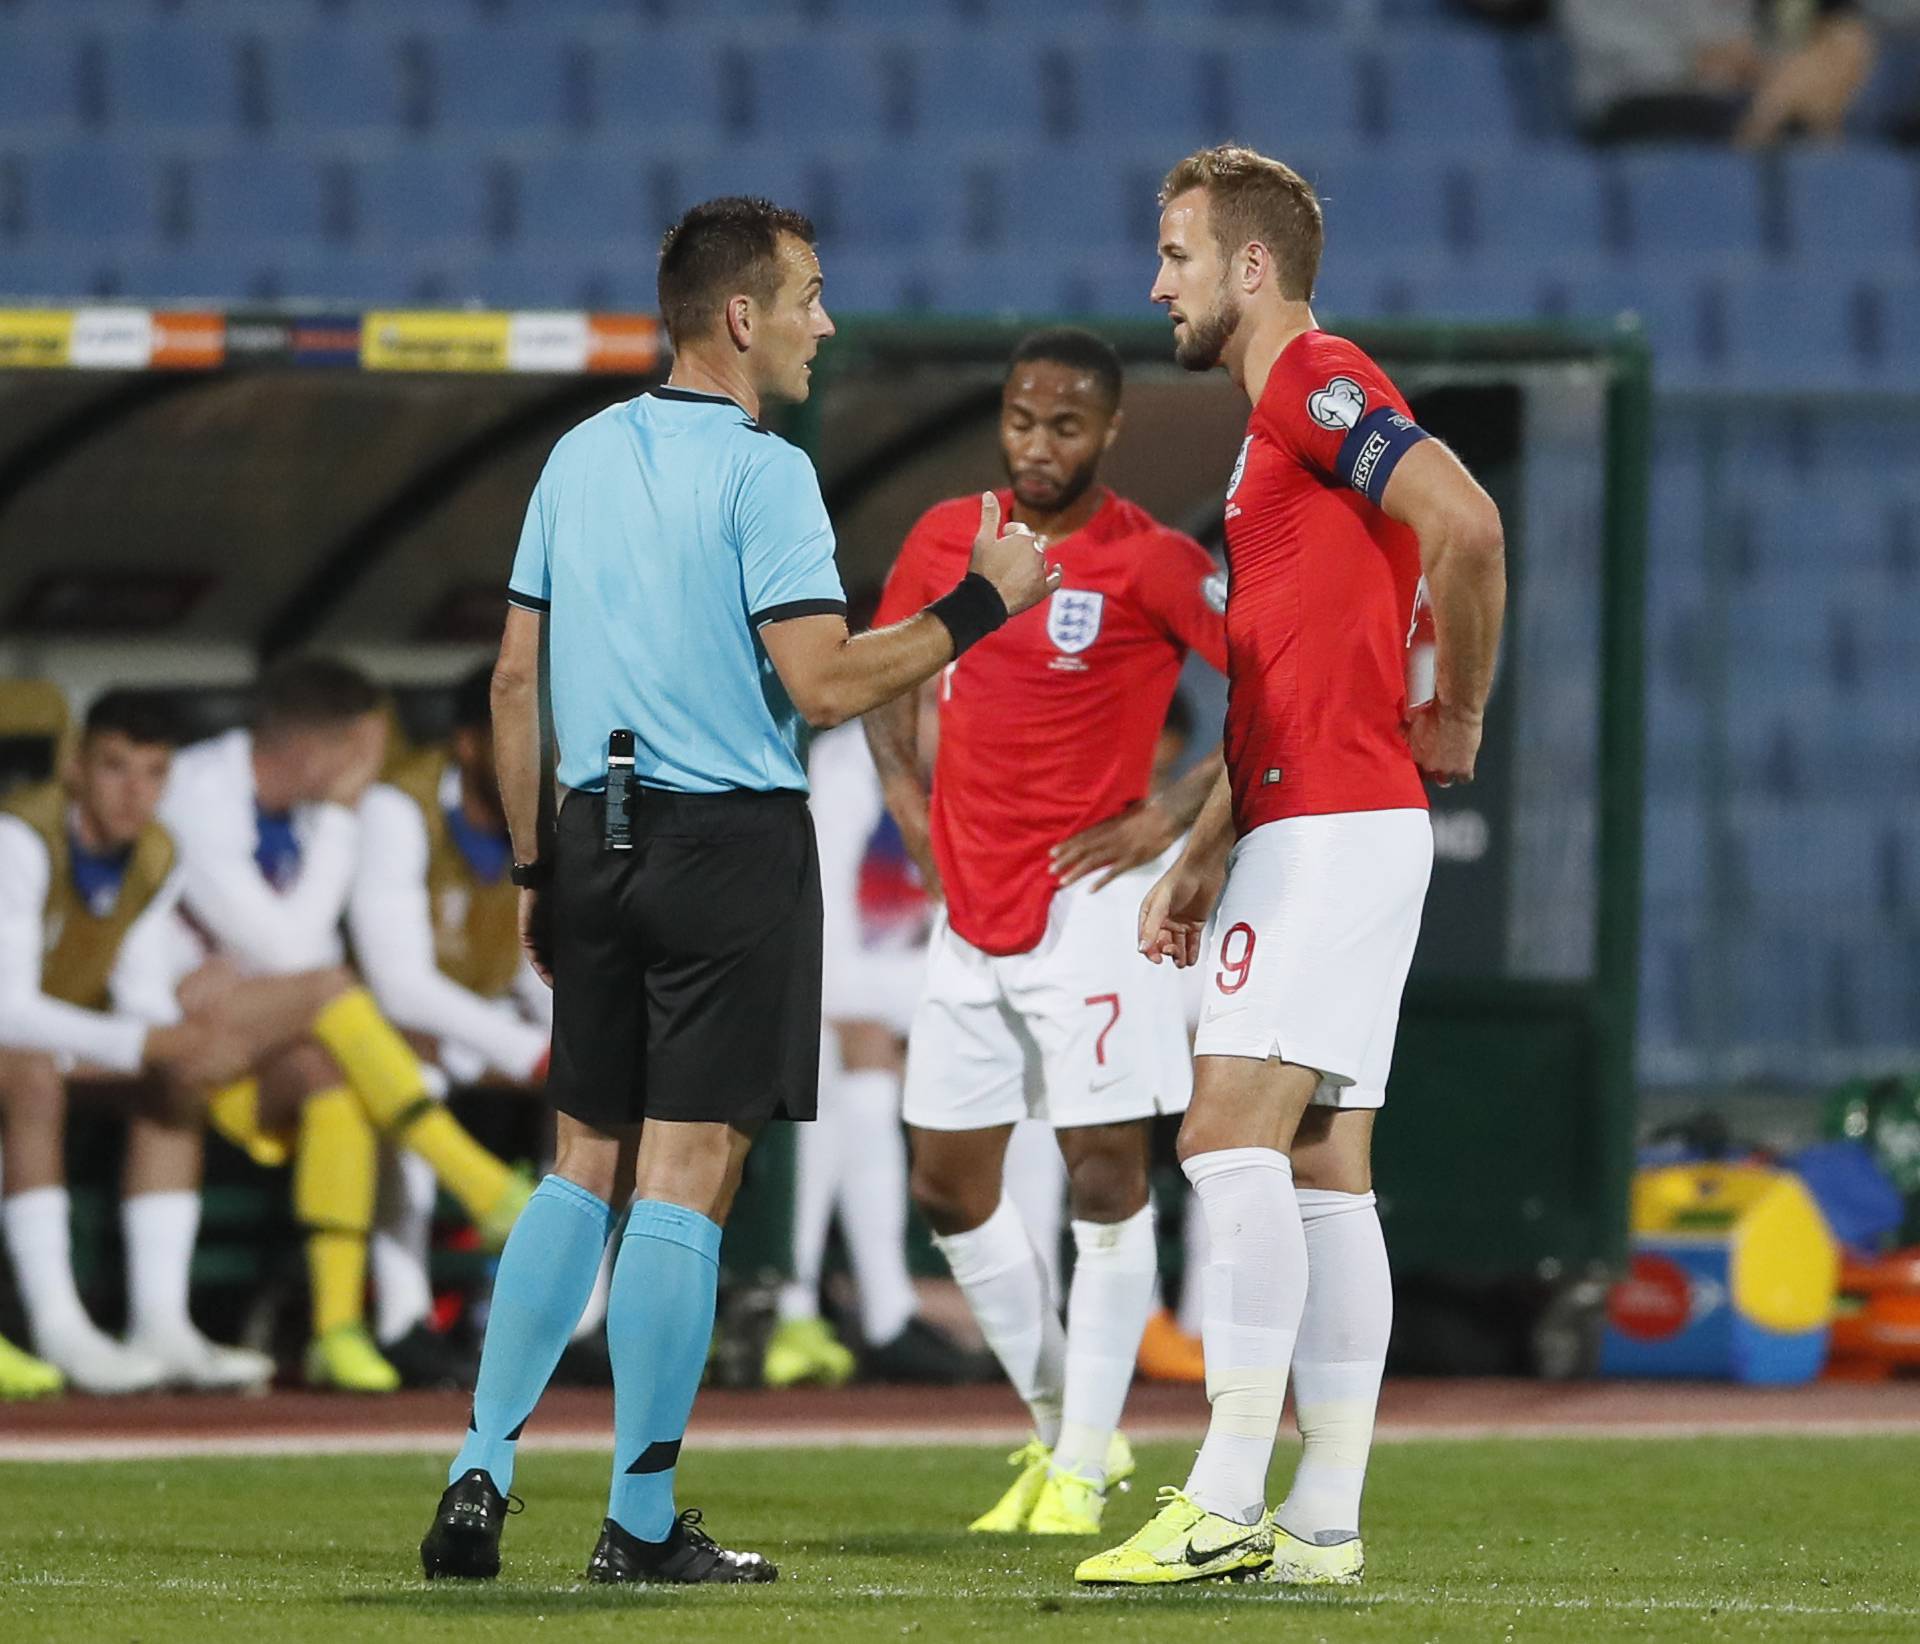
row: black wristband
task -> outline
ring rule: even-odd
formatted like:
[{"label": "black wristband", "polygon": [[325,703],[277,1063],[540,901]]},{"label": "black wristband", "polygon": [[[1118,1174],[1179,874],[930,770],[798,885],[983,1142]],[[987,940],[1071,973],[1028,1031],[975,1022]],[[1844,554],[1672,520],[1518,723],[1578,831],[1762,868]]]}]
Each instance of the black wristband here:
[{"label": "black wristband", "polygon": [[543,857],[529,863],[511,862],[509,869],[509,878],[514,885],[521,888],[541,888],[550,881],[552,873],[551,857]]},{"label": "black wristband", "polygon": [[997,588],[983,575],[970,571],[952,591],[925,608],[949,630],[956,659],[975,643],[1003,625],[1008,617],[1007,607]]}]

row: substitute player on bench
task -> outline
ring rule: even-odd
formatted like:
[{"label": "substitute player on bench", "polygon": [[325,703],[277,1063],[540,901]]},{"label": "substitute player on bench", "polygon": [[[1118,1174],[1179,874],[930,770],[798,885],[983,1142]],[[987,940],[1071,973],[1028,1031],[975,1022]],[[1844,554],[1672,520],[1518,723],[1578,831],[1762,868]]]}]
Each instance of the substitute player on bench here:
[{"label": "substitute player on bench", "polygon": [[[1228,488],[1230,690],[1226,771],[1182,853],[1140,910],[1140,946],[1154,958],[1204,966],[1206,994],[1179,1154],[1206,1217],[1210,1256],[1203,1328],[1211,1426],[1186,1485],[1127,1543],[1080,1564],[1083,1582],[1164,1583],[1263,1567],[1279,1583],[1353,1583],[1363,1568],[1358,1516],[1391,1313],[1390,1277],[1371,1190],[1370,1147],[1431,868],[1432,842],[1422,775],[1442,783],[1472,779],[1504,605],[1503,535],[1497,508],[1447,448],[1421,431],[1395,386],[1357,346],[1319,330],[1309,307],[1324,234],[1317,196],[1291,168],[1240,147],[1195,153],[1165,179],[1155,300],[1169,306],[1177,361],[1194,372],[1224,365],[1254,409]],[[1304,1449],[1289,1497],[1267,1518],[1265,1482],[1291,1364]],[[1409,710],[1406,653],[1423,573],[1435,624],[1437,694]]]},{"label": "substitute player on bench", "polygon": [[[169,1383],[209,1390],[262,1386],[274,1371],[270,1357],[208,1341],[188,1313],[189,1270],[200,1218],[203,1112],[196,1086],[237,1072],[250,1059],[245,1041],[218,1021],[185,1018],[175,997],[183,962],[172,919],[180,888],[173,841],[154,818],[176,741],[171,716],[153,698],[109,690],[91,706],[67,781],[21,790],[0,804],[0,1146],[6,1181],[0,1216],[34,1344],[48,1364],[37,1367],[0,1342],[0,1397],[58,1390],[62,1378],[88,1393],[134,1392]],[[127,1267],[129,1338],[124,1344],[101,1332],[87,1316],[74,1279],[64,1152],[69,1073],[92,1079],[156,1076],[131,1089],[120,1217]]]},{"label": "substitute player on bench", "polygon": [[[911,1132],[914,1194],[986,1338],[1033,1415],[1036,1437],[1011,1458],[1018,1475],[1000,1501],[970,1526],[978,1532],[1097,1533],[1108,1488],[1133,1470],[1118,1424],[1155,1291],[1157,1259],[1148,1181],[1151,1117],[1185,1108],[1192,1076],[1178,979],[1142,961],[1134,934],[1142,875],[1191,824],[1220,767],[1213,758],[1162,794],[1149,794],[1150,763],[1187,651],[1226,667],[1217,567],[1202,548],[1098,483],[1099,464],[1120,430],[1121,360],[1094,334],[1066,328],[1033,333],[1016,348],[1004,385],[999,437],[1012,488],[1001,504],[1044,539],[1065,580],[1046,607],[1010,623],[944,675],[931,809],[915,751],[913,703],[899,700],[868,720],[889,801],[911,848],[931,853],[946,905],[930,944],[925,991],[912,1026],[903,1111]],[[1053,1125],[1067,1165],[1076,1259],[1064,1330],[1033,1238],[1002,1183],[1012,1126],[1031,1114]],[[970,497],[935,506],[910,531],[876,616],[883,624],[919,607],[964,570],[976,506]]]},{"label": "substitute player on bench", "polygon": [[432,1096],[419,1061],[345,965],[341,930],[361,844],[357,806],[384,761],[386,725],[377,690],[359,670],[324,658],[296,657],[274,664],[260,677],[252,726],[187,747],[176,758],[160,813],[181,850],[184,912],[222,964],[196,990],[231,1015],[283,1016],[291,1004],[302,1040],[278,1052],[259,1077],[216,1092],[210,1108],[215,1124],[264,1164],[293,1159],[295,1211],[306,1233],[315,1323],[306,1372],[314,1383],[355,1391],[392,1391],[401,1378],[377,1351],[364,1325],[367,1240],[374,1210],[375,1154],[379,1138],[422,1155],[492,1244],[501,1244],[530,1191],[525,1180],[481,1147]]}]

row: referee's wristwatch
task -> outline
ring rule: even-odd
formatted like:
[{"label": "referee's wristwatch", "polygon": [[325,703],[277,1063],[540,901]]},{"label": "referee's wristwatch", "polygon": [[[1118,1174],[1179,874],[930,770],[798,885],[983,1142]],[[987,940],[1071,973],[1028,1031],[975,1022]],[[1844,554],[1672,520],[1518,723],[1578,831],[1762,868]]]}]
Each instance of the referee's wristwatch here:
[{"label": "referee's wristwatch", "polygon": [[509,877],[512,884],[521,888],[542,888],[550,882],[552,875],[551,857],[543,857],[527,863],[516,861],[512,862],[509,869]]}]

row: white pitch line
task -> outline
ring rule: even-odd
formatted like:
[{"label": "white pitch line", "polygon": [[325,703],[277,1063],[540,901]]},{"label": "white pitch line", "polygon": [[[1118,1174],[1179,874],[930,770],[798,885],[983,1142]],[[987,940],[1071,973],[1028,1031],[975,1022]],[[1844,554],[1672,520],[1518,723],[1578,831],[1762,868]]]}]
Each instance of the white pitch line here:
[{"label": "white pitch line", "polygon": [[[298,1455],[440,1454],[452,1447],[456,1429],[437,1427],[363,1432],[127,1435],[60,1438],[0,1435],[0,1462],[101,1462],[223,1457],[281,1458]],[[1809,1421],[1796,1419],[1705,1422],[1649,1422],[1627,1426],[1605,1423],[1401,1424],[1380,1428],[1375,1439],[1381,1444],[1459,1441],[1624,1440],[1804,1436],[1858,1438],[1920,1433],[1920,1416],[1884,1420]],[[990,1426],[934,1423],[899,1427],[796,1425],[788,1428],[703,1430],[696,1422],[687,1439],[693,1450],[780,1450],[825,1448],[986,1447],[1018,1445],[1029,1435],[1025,1425]],[[612,1445],[611,1425],[600,1429],[573,1428],[525,1435],[521,1450],[603,1453]],[[1173,1424],[1162,1421],[1129,1426],[1129,1436],[1139,1441],[1196,1441],[1204,1430],[1198,1422]]]}]

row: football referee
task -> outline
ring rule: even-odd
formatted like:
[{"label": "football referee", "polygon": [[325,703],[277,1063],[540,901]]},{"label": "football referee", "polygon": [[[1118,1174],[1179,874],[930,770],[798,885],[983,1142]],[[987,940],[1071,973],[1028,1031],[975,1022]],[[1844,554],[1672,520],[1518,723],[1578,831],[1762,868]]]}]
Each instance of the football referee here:
[{"label": "football referee", "polygon": [[[800,726],[830,727],[912,689],[1054,585],[1032,533],[1001,522],[987,495],[968,575],[920,614],[879,632],[849,637],[830,521],[809,459],[758,423],[764,403],[806,399],[813,355],[832,332],[809,220],[761,199],[723,198],[694,207],[663,239],[657,299],[676,357],[667,383],[575,426],[554,448],[531,499],[509,587],[510,608],[492,688],[498,771],[513,844],[522,938],[556,995],[550,1093],[557,1111],[556,1164],[520,1217],[500,1259],[468,1432],[420,1552],[426,1576],[495,1576],[518,1440],[584,1308],[621,1209],[632,1199],[613,1279],[607,1329],[614,1374],[616,1446],[607,1516],[586,1573],[599,1581],[766,1582],[777,1573],[765,1557],[723,1549],[674,1506],[674,1466],[709,1348],[721,1233],[753,1135],[769,1118],[813,1118],[820,1014],[821,908]],[[562,796],[550,838],[542,834],[538,675],[546,643]]]}]

